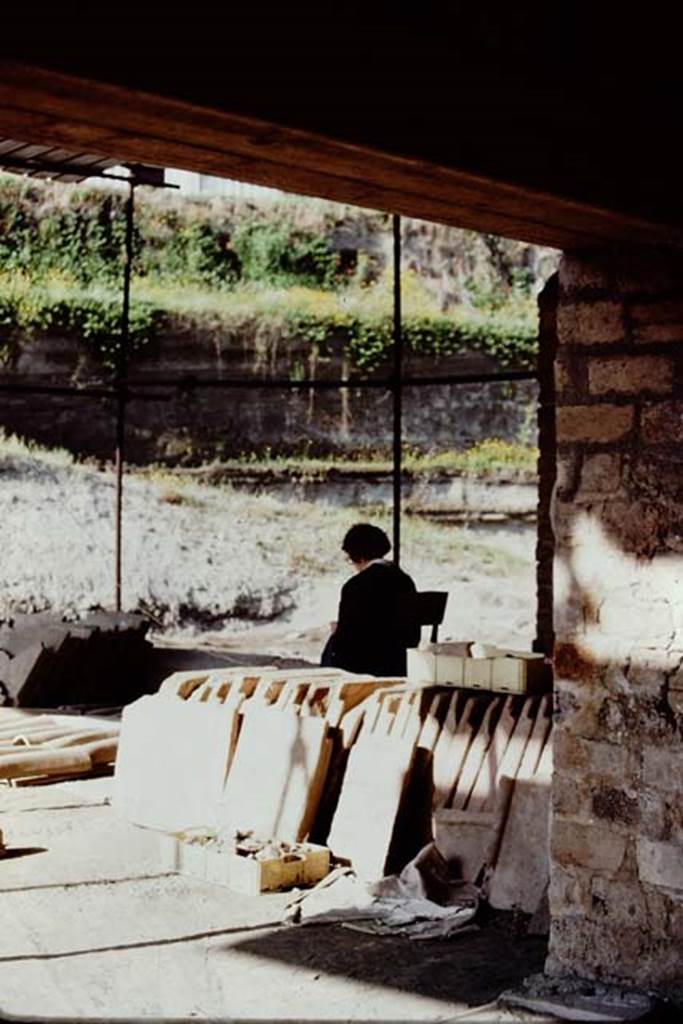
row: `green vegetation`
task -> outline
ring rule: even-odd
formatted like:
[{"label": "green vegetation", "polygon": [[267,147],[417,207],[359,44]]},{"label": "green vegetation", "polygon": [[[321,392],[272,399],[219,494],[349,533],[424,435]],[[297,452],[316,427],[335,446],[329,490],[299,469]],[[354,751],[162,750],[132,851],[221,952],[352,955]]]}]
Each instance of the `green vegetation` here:
[{"label": "green vegetation", "polygon": [[[261,207],[222,200],[194,201],[140,191],[136,205],[131,335],[133,352],[157,342],[167,331],[204,332],[228,338],[247,332],[275,342],[298,339],[309,343],[312,355],[324,357],[333,344],[344,343],[352,369],[364,373],[376,371],[385,363],[392,342],[391,289],[382,249],[389,225],[387,216],[320,203],[305,204],[291,199]],[[102,189],[56,185],[0,175],[0,358],[10,360],[28,334],[55,333],[74,338],[94,352],[108,370],[114,367],[120,336],[125,194]],[[457,257],[466,272],[462,277],[463,301],[449,302],[448,312],[425,278],[408,269],[403,277],[404,333],[407,352],[433,359],[474,350],[491,355],[500,366],[532,367],[536,350],[536,316],[531,275],[519,244],[459,231]],[[374,242],[355,248],[334,247],[331,240],[342,227]],[[292,375],[303,375],[302,366],[291,366]],[[454,230],[429,226],[432,233]]]},{"label": "green vegetation", "polygon": [[[86,345],[99,359],[106,369],[114,370],[120,346],[121,314],[121,295],[112,289],[97,287],[89,289],[71,285],[63,278],[53,275],[36,283],[23,272],[0,274],[0,361],[10,360],[20,347],[22,337],[48,333],[74,337]],[[167,314],[151,302],[137,300],[131,303],[129,322],[129,350],[132,354],[155,339],[162,327]]]},{"label": "green vegetation", "polygon": [[63,448],[47,448],[29,439],[19,437],[15,435],[6,433],[4,429],[0,427],[0,459],[10,461],[14,459],[21,460],[32,458],[44,465],[54,467],[76,467],[76,459],[72,453]]},{"label": "green vegetation", "polygon": [[[305,453],[290,455],[276,454],[268,448],[260,452],[250,452],[239,458],[217,461],[191,471],[181,470],[170,473],[165,467],[157,467],[147,471],[156,479],[170,479],[187,484],[193,480],[202,479],[212,482],[224,482],[244,473],[266,479],[287,478],[305,481],[324,480],[348,474],[389,474],[393,463],[381,452],[361,452],[352,458],[338,456],[316,457]],[[434,478],[447,476],[500,477],[528,480],[536,479],[538,449],[533,446],[489,438],[464,450],[426,453],[408,448],[404,449],[402,462],[404,473],[416,477]]]},{"label": "green vegetation", "polygon": [[[211,483],[229,481],[230,476],[242,472],[269,477],[287,477],[300,480],[321,480],[348,473],[391,473],[392,463],[382,452],[365,452],[351,458],[337,456],[315,457],[304,454],[287,456],[275,454],[267,448],[260,453],[250,452],[237,459],[229,459],[192,469],[169,470],[167,466],[152,466],[142,470],[129,468],[128,472],[145,476],[168,488],[161,500],[171,504],[192,504],[191,490],[199,480]],[[489,438],[465,450],[427,453],[405,447],[403,454],[403,470],[409,475],[433,478],[440,476],[466,476],[473,477],[512,476],[522,479],[535,478],[538,451],[536,447]],[[78,465],[75,455],[63,448],[47,448],[34,441],[7,433],[0,427],[0,459],[33,457],[56,466]]]}]

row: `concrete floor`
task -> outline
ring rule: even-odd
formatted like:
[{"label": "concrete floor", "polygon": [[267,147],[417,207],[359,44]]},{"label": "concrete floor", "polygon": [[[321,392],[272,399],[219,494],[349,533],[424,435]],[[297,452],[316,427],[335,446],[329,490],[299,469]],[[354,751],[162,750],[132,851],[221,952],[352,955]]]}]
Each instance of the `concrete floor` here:
[{"label": "concrete floor", "polygon": [[0,1015],[6,1019],[145,1018],[305,1021],[496,1021],[513,1022],[551,1019],[491,1005],[502,992],[543,967],[545,941],[521,935],[511,919],[499,916],[475,931],[450,940],[422,942],[366,935],[335,925],[297,927],[280,925],[286,894],[247,897],[182,876],[162,873],[156,834],[118,822],[109,804],[111,777],[29,787],[0,787],[0,823],[9,852],[0,862]]}]

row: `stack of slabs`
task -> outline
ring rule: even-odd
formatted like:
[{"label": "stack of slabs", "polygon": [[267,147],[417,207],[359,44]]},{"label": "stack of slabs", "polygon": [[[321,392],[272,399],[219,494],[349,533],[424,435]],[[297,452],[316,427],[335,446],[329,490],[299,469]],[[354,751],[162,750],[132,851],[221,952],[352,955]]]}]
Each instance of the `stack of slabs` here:
[{"label": "stack of slabs", "polygon": [[[310,813],[293,827],[291,817],[280,820],[274,811],[285,797],[281,791],[273,795],[281,771],[285,771],[293,790],[301,791],[302,781],[315,785],[324,768],[327,715],[336,724],[346,711],[382,683],[333,669],[275,669],[259,667],[176,673],[166,680],[156,695],[142,698],[124,710],[114,788],[114,807],[119,815],[132,823],[164,831],[178,832],[196,828],[220,828],[229,824],[244,830],[268,824],[289,828],[289,834],[268,833],[283,839],[296,839],[302,827],[307,827]],[[274,768],[266,773],[256,770],[266,761]],[[226,787],[234,763],[236,783]],[[258,806],[261,816],[253,816]]]},{"label": "stack of slabs", "polygon": [[118,723],[78,715],[36,714],[13,708],[0,708],[0,781],[31,782],[62,777],[70,778],[103,770],[116,759],[119,730]]},{"label": "stack of slabs", "polygon": [[548,740],[551,726],[549,697],[540,698],[495,698],[490,701],[479,726],[473,733],[464,758],[458,753],[458,774],[453,788],[442,804],[444,789],[434,813],[435,841],[440,851],[449,861],[458,861],[463,879],[481,882],[488,878],[498,858],[504,834],[517,816],[511,801],[517,779],[527,777],[535,772]]},{"label": "stack of slabs", "polygon": [[396,690],[381,691],[372,698],[359,735],[352,747],[327,842],[335,856],[350,861],[361,878],[376,879],[402,865],[409,847],[409,836],[426,841],[434,835],[438,849],[448,860],[458,863],[462,877],[470,881],[481,880],[494,862],[508,816],[513,783],[520,773],[535,772],[550,731],[550,698],[499,697],[492,694],[469,695],[450,688],[404,686]]}]

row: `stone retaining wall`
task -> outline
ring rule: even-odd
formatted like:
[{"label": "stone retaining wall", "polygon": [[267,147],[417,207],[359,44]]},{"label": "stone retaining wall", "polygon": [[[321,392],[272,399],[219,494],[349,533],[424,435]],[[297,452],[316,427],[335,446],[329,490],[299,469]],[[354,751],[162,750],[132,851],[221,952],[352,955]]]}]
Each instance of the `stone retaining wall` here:
[{"label": "stone retaining wall", "polygon": [[[127,455],[134,462],[160,461],[193,463],[270,448],[274,451],[335,453],[392,448],[392,401],[390,392],[381,388],[329,390],[218,389],[175,389],[155,388],[159,401],[128,403]],[[535,408],[537,389],[536,381],[406,388],[404,395],[404,443],[425,449],[462,448],[489,437],[535,443]],[[153,352],[140,352],[131,362],[130,376],[150,382],[163,378],[290,378],[293,366],[300,367],[300,376],[337,379],[349,376],[349,366],[339,339],[326,357],[311,363],[311,344],[305,342],[269,340],[268,352],[261,351],[259,337],[216,338],[208,332],[204,336],[172,335],[161,337]],[[113,450],[115,433],[114,402],[8,393],[3,396],[0,427],[47,445],[61,445],[85,455],[107,456]],[[72,338],[35,337],[26,341],[15,365],[1,369],[0,379],[26,385],[83,384],[101,380],[101,369]],[[408,359],[405,373],[420,375],[491,372],[497,369],[493,359],[473,353],[438,360]]]}]

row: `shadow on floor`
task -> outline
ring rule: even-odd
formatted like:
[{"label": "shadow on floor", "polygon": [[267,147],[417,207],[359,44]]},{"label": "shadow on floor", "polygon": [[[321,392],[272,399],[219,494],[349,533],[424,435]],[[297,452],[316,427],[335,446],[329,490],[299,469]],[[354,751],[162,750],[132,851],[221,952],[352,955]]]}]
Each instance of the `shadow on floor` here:
[{"label": "shadow on floor", "polygon": [[39,847],[17,847],[15,848],[8,848],[0,853],[0,860],[5,860],[16,859],[29,856],[36,854],[48,852],[47,848]]},{"label": "shadow on floor", "polygon": [[478,1006],[496,999],[503,991],[519,985],[524,977],[542,970],[547,951],[547,938],[526,936],[513,915],[498,914],[477,931],[465,933],[447,940],[411,940],[406,938],[369,935],[334,924],[295,927],[248,938],[230,947],[230,951],[278,961],[316,973],[339,975],[370,986],[382,986],[433,999],[462,1002],[469,1006]]}]

